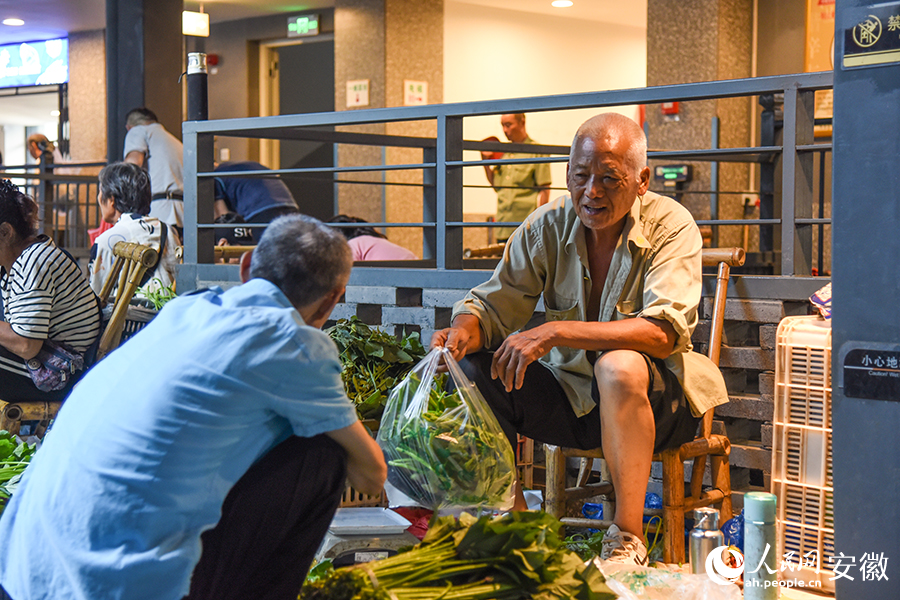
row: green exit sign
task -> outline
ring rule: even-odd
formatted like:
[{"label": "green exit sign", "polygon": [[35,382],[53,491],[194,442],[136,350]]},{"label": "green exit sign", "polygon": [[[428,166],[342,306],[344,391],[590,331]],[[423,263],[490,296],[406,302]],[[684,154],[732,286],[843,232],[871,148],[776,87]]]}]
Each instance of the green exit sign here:
[{"label": "green exit sign", "polygon": [[306,15],[304,16],[293,16],[288,18],[288,37],[297,37],[319,35],[319,26],[320,20],[319,15]]}]

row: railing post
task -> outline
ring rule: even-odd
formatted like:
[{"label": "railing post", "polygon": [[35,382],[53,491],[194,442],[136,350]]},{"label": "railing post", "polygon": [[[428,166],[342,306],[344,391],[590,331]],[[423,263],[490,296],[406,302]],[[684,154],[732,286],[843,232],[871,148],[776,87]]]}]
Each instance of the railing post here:
[{"label": "railing post", "polygon": [[799,152],[796,146],[814,143],[814,91],[800,91],[795,85],[785,89],[784,108],[784,125],[781,234],[781,275],[791,276],[799,274],[810,275],[812,267],[812,225],[795,224],[796,218],[812,218],[814,156],[812,152]]},{"label": "railing post", "polygon": [[214,182],[211,178],[198,179],[197,173],[213,171],[213,136],[208,134],[199,134],[194,131],[183,131],[184,161],[184,264],[210,263],[214,262],[214,249],[215,241],[213,229],[198,229],[197,224],[213,224]]},{"label": "railing post", "polygon": [[447,221],[462,222],[462,166],[446,167],[446,161],[462,161],[462,116],[451,117],[441,114],[437,118],[436,195],[437,221],[436,233],[437,269],[462,269],[463,238],[461,227],[447,227]]},{"label": "railing post", "polygon": [[[719,165],[718,161],[712,161],[710,168],[710,220],[718,220],[719,216]],[[720,140],[720,119],[717,117],[712,117],[711,128],[711,148],[715,149],[719,148]],[[711,247],[718,247],[719,228],[716,224],[711,227]]]},{"label": "railing post", "polygon": [[[760,196],[759,219],[770,219],[775,218],[775,162],[765,161],[760,164],[759,194]],[[760,145],[764,147],[776,146],[775,129],[775,99],[773,94],[764,94],[759,97],[759,104],[763,108],[760,119]],[[774,229],[772,225],[761,225],[759,229],[759,251],[763,255],[774,251]]]},{"label": "railing post", "polygon": [[[437,168],[424,168],[423,173],[423,222],[436,222],[440,219],[437,204]],[[423,259],[434,259],[438,253],[437,232],[435,228],[425,227],[423,231]],[[423,151],[423,163],[437,163],[437,147],[425,147]]]}]

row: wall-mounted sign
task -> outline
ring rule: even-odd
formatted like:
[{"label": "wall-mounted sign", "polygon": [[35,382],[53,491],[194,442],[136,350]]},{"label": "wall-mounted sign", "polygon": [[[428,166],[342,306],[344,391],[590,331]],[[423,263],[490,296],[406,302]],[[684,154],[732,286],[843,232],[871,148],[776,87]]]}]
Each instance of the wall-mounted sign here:
[{"label": "wall-mounted sign", "polygon": [[655,167],[654,172],[655,180],[661,183],[667,187],[674,187],[676,183],[683,183],[691,180],[692,171],[691,165],[683,164],[675,165],[660,165]]},{"label": "wall-mounted sign", "polygon": [[862,67],[900,62],[900,3],[893,3],[864,7],[853,12],[853,25],[845,29],[843,33],[844,38],[842,64],[844,68]]},{"label": "wall-mounted sign", "polygon": [[288,17],[287,30],[288,37],[295,37],[314,36],[319,34],[320,15],[316,14],[314,15],[293,16]]},{"label": "wall-mounted sign", "polygon": [[425,105],[428,103],[428,85],[426,81],[404,80],[404,106]]},{"label": "wall-mounted sign", "polygon": [[347,92],[346,107],[369,106],[369,79],[363,80],[348,80],[346,84],[347,88]]},{"label": "wall-mounted sign", "polygon": [[0,46],[0,88],[39,85],[53,85],[68,82],[68,40],[63,38],[36,42],[8,44]]},{"label": "wall-mounted sign", "polygon": [[843,358],[843,381],[844,393],[845,397],[892,401],[900,401],[900,352],[896,351],[896,347],[889,350],[879,344],[873,344],[873,347],[850,349]]}]

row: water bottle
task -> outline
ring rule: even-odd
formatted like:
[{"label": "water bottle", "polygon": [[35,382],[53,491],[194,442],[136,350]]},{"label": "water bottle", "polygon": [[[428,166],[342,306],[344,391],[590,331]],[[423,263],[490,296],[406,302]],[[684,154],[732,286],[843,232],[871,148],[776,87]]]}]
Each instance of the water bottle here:
[{"label": "water bottle", "polygon": [[716,509],[707,507],[694,509],[695,526],[690,533],[690,561],[692,573],[697,574],[705,573],[705,563],[708,555],[716,548],[724,545],[724,535],[718,528],[719,513]]},{"label": "water bottle", "polygon": [[774,600],[778,599],[776,541],[776,496],[770,493],[758,492],[748,492],[744,497],[744,600]]}]

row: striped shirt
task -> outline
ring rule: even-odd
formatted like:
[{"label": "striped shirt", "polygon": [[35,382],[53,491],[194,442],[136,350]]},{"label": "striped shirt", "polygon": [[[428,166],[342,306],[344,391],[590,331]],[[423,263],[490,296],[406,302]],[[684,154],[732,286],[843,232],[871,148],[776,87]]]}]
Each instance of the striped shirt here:
[{"label": "striped shirt", "polygon": [[97,301],[86,279],[75,262],[45,236],[41,235],[36,242],[27,247],[15,261],[9,273],[4,272],[0,280],[5,318],[15,333],[26,338],[43,340],[48,339],[67,344],[77,351],[82,353],[88,349],[100,333],[100,318]]}]

